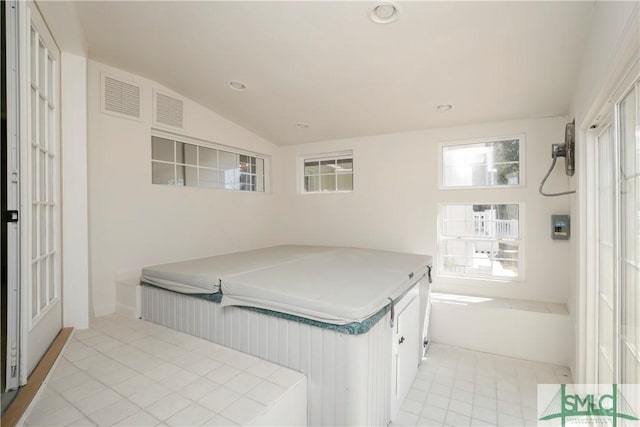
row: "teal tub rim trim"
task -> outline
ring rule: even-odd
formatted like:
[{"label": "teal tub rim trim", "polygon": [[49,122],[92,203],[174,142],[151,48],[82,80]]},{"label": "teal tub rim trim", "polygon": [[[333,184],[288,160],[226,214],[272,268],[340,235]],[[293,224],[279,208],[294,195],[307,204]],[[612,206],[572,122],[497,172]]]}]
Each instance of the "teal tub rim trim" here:
[{"label": "teal tub rim trim", "polygon": [[[348,335],[358,335],[365,334],[383,318],[390,311],[390,304],[388,304],[371,316],[361,322],[354,322],[343,325],[338,325],[327,323],[289,314],[261,308],[242,306],[234,306],[242,309],[252,311],[271,316],[334,331]],[[185,294],[159,287],[141,280],[140,285],[143,287],[151,287],[180,295],[193,297],[220,304],[224,295],[220,293],[200,294]],[[399,301],[406,292],[395,300],[395,302]],[[421,279],[417,279],[416,283]],[[412,285],[409,289],[413,288]]]}]

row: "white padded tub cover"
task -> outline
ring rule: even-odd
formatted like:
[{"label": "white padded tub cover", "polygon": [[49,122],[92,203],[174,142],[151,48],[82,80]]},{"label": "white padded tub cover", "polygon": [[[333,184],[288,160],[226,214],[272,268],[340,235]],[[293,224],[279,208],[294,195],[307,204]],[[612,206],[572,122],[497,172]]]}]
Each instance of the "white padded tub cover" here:
[{"label": "white padded tub cover", "polygon": [[314,246],[283,245],[279,246],[190,260],[152,266],[142,268],[142,280],[153,285],[177,292],[188,294],[218,293],[220,279],[225,276],[273,266],[333,250],[334,248]]},{"label": "white padded tub cover", "polygon": [[258,307],[291,314],[337,325],[363,321],[390,303],[389,298],[395,299],[413,286],[419,278],[425,274],[432,261],[431,256],[417,255],[351,248],[337,248],[284,264],[222,277],[221,288],[223,295],[222,304]]}]

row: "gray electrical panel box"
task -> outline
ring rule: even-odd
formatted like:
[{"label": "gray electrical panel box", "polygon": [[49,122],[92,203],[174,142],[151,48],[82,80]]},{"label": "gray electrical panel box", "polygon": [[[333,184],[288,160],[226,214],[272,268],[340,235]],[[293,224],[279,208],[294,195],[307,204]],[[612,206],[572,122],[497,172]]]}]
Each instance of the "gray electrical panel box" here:
[{"label": "gray electrical panel box", "polygon": [[570,219],[569,215],[551,215],[551,235],[552,239],[557,240],[569,240],[570,234]]}]

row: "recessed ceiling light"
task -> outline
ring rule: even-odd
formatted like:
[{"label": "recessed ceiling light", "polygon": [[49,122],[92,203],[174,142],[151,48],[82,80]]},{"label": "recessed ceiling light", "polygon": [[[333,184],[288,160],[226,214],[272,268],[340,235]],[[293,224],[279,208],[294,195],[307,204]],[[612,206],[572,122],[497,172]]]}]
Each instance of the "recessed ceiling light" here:
[{"label": "recessed ceiling light", "polygon": [[295,126],[300,129],[305,129],[309,127],[309,125],[305,123],[296,123]]},{"label": "recessed ceiling light", "polygon": [[442,104],[435,107],[435,109],[439,112],[445,112],[451,110],[453,107],[453,105],[449,104]]},{"label": "recessed ceiling light", "polygon": [[383,24],[390,23],[396,20],[398,16],[399,12],[398,6],[396,4],[389,2],[380,2],[372,9],[369,16],[372,21]]},{"label": "recessed ceiling light", "polygon": [[231,88],[238,91],[242,91],[246,90],[246,86],[244,83],[237,81],[229,81],[228,84]]}]

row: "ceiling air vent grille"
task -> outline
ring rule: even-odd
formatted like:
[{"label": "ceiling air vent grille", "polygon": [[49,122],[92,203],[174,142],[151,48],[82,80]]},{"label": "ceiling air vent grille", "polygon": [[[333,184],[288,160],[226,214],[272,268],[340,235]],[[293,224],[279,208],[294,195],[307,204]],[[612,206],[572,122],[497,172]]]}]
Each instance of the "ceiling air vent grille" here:
[{"label": "ceiling air vent grille", "polygon": [[104,111],[138,119],[140,118],[140,87],[112,78],[108,76],[104,76]]},{"label": "ceiling air vent grille", "polygon": [[183,101],[179,99],[165,95],[159,92],[156,92],[155,119],[156,123],[159,124],[166,125],[177,128],[183,128]]}]

